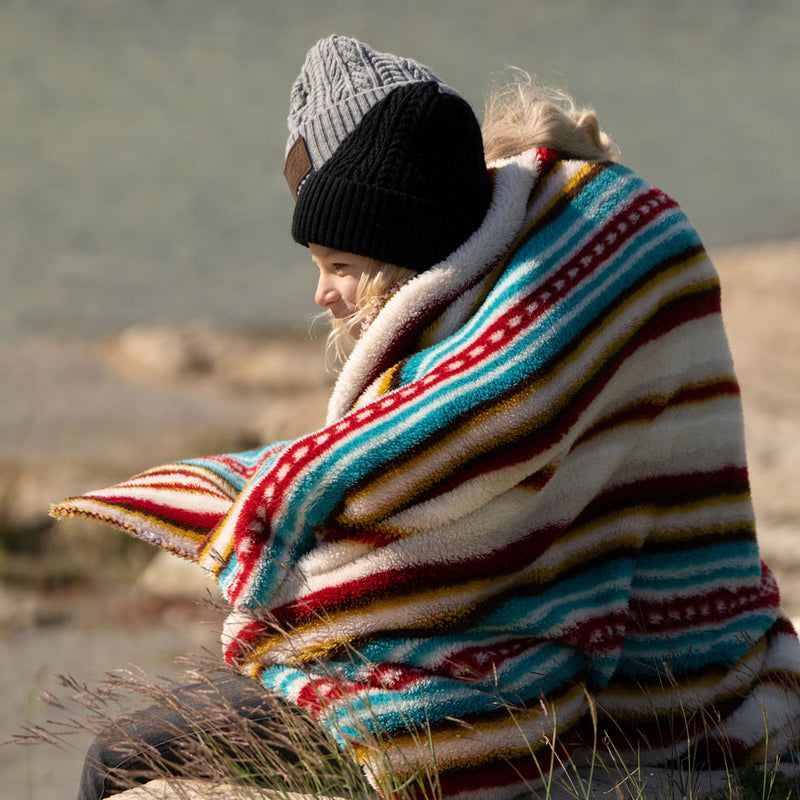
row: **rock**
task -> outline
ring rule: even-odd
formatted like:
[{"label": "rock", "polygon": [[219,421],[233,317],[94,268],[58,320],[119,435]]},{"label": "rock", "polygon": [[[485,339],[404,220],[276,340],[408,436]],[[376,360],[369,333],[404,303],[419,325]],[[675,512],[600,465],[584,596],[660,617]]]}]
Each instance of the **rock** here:
[{"label": "rock", "polygon": [[0,527],[4,530],[18,531],[20,535],[29,536],[50,525],[48,514],[50,504],[67,497],[106,485],[110,481],[120,480],[127,476],[122,470],[105,467],[94,467],[81,464],[76,461],[72,463],[53,463],[31,466],[0,466]]},{"label": "rock", "polygon": [[[634,766],[628,768],[611,768],[610,773],[598,765],[594,770],[567,766],[564,775],[554,780],[545,794],[553,800],[574,800],[577,796],[590,800],[605,800],[612,797],[649,797],[667,800],[681,800],[686,797],[720,798],[741,795],[740,786],[735,776],[724,770],[663,769]],[[343,798],[250,788],[231,784],[220,784],[211,782],[173,779],[172,781],[158,780],[113,796],[119,800],[343,800]],[[776,774],[781,773],[790,779],[796,779],[793,767],[780,765],[773,774],[771,770],[765,771],[765,786],[771,786]]]},{"label": "rock", "polygon": [[326,388],[312,389],[290,396],[272,397],[265,401],[263,410],[252,419],[244,429],[247,436],[257,443],[267,443],[292,439],[313,431],[324,425],[326,407],[330,391]]},{"label": "rock", "polygon": [[168,599],[193,600],[220,599],[220,595],[215,583],[199,565],[164,551],[158,551],[145,568],[137,581],[137,588],[152,596]]},{"label": "rock", "polygon": [[329,386],[333,380],[324,367],[324,345],[320,342],[295,339],[279,339],[222,328],[197,322],[178,326],[160,325],[134,326],[107,341],[102,349],[105,360],[111,367],[127,375],[147,380],[183,381],[188,380],[213,382],[215,389],[285,392]]},{"label": "rock", "polygon": [[112,796],[120,800],[342,800],[344,799],[318,795],[314,796],[290,792],[261,789],[226,783],[220,784],[206,781],[178,779],[167,780],[159,779]]},{"label": "rock", "polygon": [[[324,372],[321,343],[272,339],[262,335],[229,332],[198,323],[185,327],[132,328],[100,346],[92,339],[33,340],[15,344],[0,344],[0,369],[7,379],[0,383],[0,549],[33,552],[42,545],[53,524],[47,513],[51,503],[117,482],[157,464],[210,453],[240,450],[269,441],[292,438],[322,425],[331,377]],[[63,538],[67,526],[61,524],[58,537]]]}]

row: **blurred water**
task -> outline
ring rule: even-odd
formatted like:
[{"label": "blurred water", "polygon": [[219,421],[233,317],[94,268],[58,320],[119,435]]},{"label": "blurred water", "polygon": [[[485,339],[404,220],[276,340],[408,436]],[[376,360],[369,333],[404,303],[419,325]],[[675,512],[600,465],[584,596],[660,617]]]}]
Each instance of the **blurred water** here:
[{"label": "blurred water", "polygon": [[622,148],[624,161],[679,199],[709,246],[800,236],[800,161],[797,157],[800,6],[795,0],[481,0],[148,0],[3,0],[0,7],[0,335],[13,338],[33,333],[108,332],[133,322],[204,317],[235,323],[304,326],[312,308],[313,269],[288,234],[292,204],[282,176],[287,93],[310,44],[333,31],[357,36],[379,48],[416,57],[461,91],[480,110],[489,80],[507,65],[518,65],[570,90],[581,102],[596,105],[602,123]]}]

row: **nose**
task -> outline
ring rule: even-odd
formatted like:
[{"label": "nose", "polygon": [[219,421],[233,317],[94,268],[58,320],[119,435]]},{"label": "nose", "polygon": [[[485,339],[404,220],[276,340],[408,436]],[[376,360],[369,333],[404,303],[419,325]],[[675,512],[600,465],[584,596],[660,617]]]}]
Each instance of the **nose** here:
[{"label": "nose", "polygon": [[315,294],[315,303],[322,308],[328,308],[335,304],[339,299],[339,295],[328,276],[322,273],[319,278]]}]

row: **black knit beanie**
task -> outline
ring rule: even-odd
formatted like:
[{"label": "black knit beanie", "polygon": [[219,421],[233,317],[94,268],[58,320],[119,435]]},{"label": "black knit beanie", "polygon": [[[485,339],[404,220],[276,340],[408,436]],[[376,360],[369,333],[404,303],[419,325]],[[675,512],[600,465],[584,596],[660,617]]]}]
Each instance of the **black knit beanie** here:
[{"label": "black knit beanie", "polygon": [[479,226],[489,206],[491,190],[483,154],[480,126],[469,104],[458,95],[441,91],[437,82],[429,81],[400,86],[374,105],[318,171],[312,171],[301,185],[293,216],[292,235],[297,242],[306,245],[313,243],[419,271],[432,267],[461,245]]}]

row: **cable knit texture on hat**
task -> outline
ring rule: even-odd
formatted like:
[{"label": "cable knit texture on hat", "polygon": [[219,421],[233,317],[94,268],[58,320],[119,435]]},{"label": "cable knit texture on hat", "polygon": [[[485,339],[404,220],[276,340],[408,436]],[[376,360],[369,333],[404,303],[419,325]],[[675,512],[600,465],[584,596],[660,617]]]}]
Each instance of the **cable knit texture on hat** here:
[{"label": "cable knit texture on hat", "polygon": [[469,104],[457,95],[442,92],[435,81],[400,86],[372,108],[321,169],[311,173],[300,191],[293,216],[292,235],[300,244],[314,243],[420,271],[429,268],[460,246],[479,226],[489,206],[491,190],[483,154],[480,126]]},{"label": "cable knit texture on hat", "polygon": [[333,35],[319,41],[310,49],[291,91],[288,121],[289,135],[286,147],[287,154],[299,136],[303,136],[313,169],[319,169],[335,151],[344,138],[355,128],[369,109],[398,86],[429,81],[441,82],[427,67],[411,59],[376,51],[368,45],[346,36]]}]

